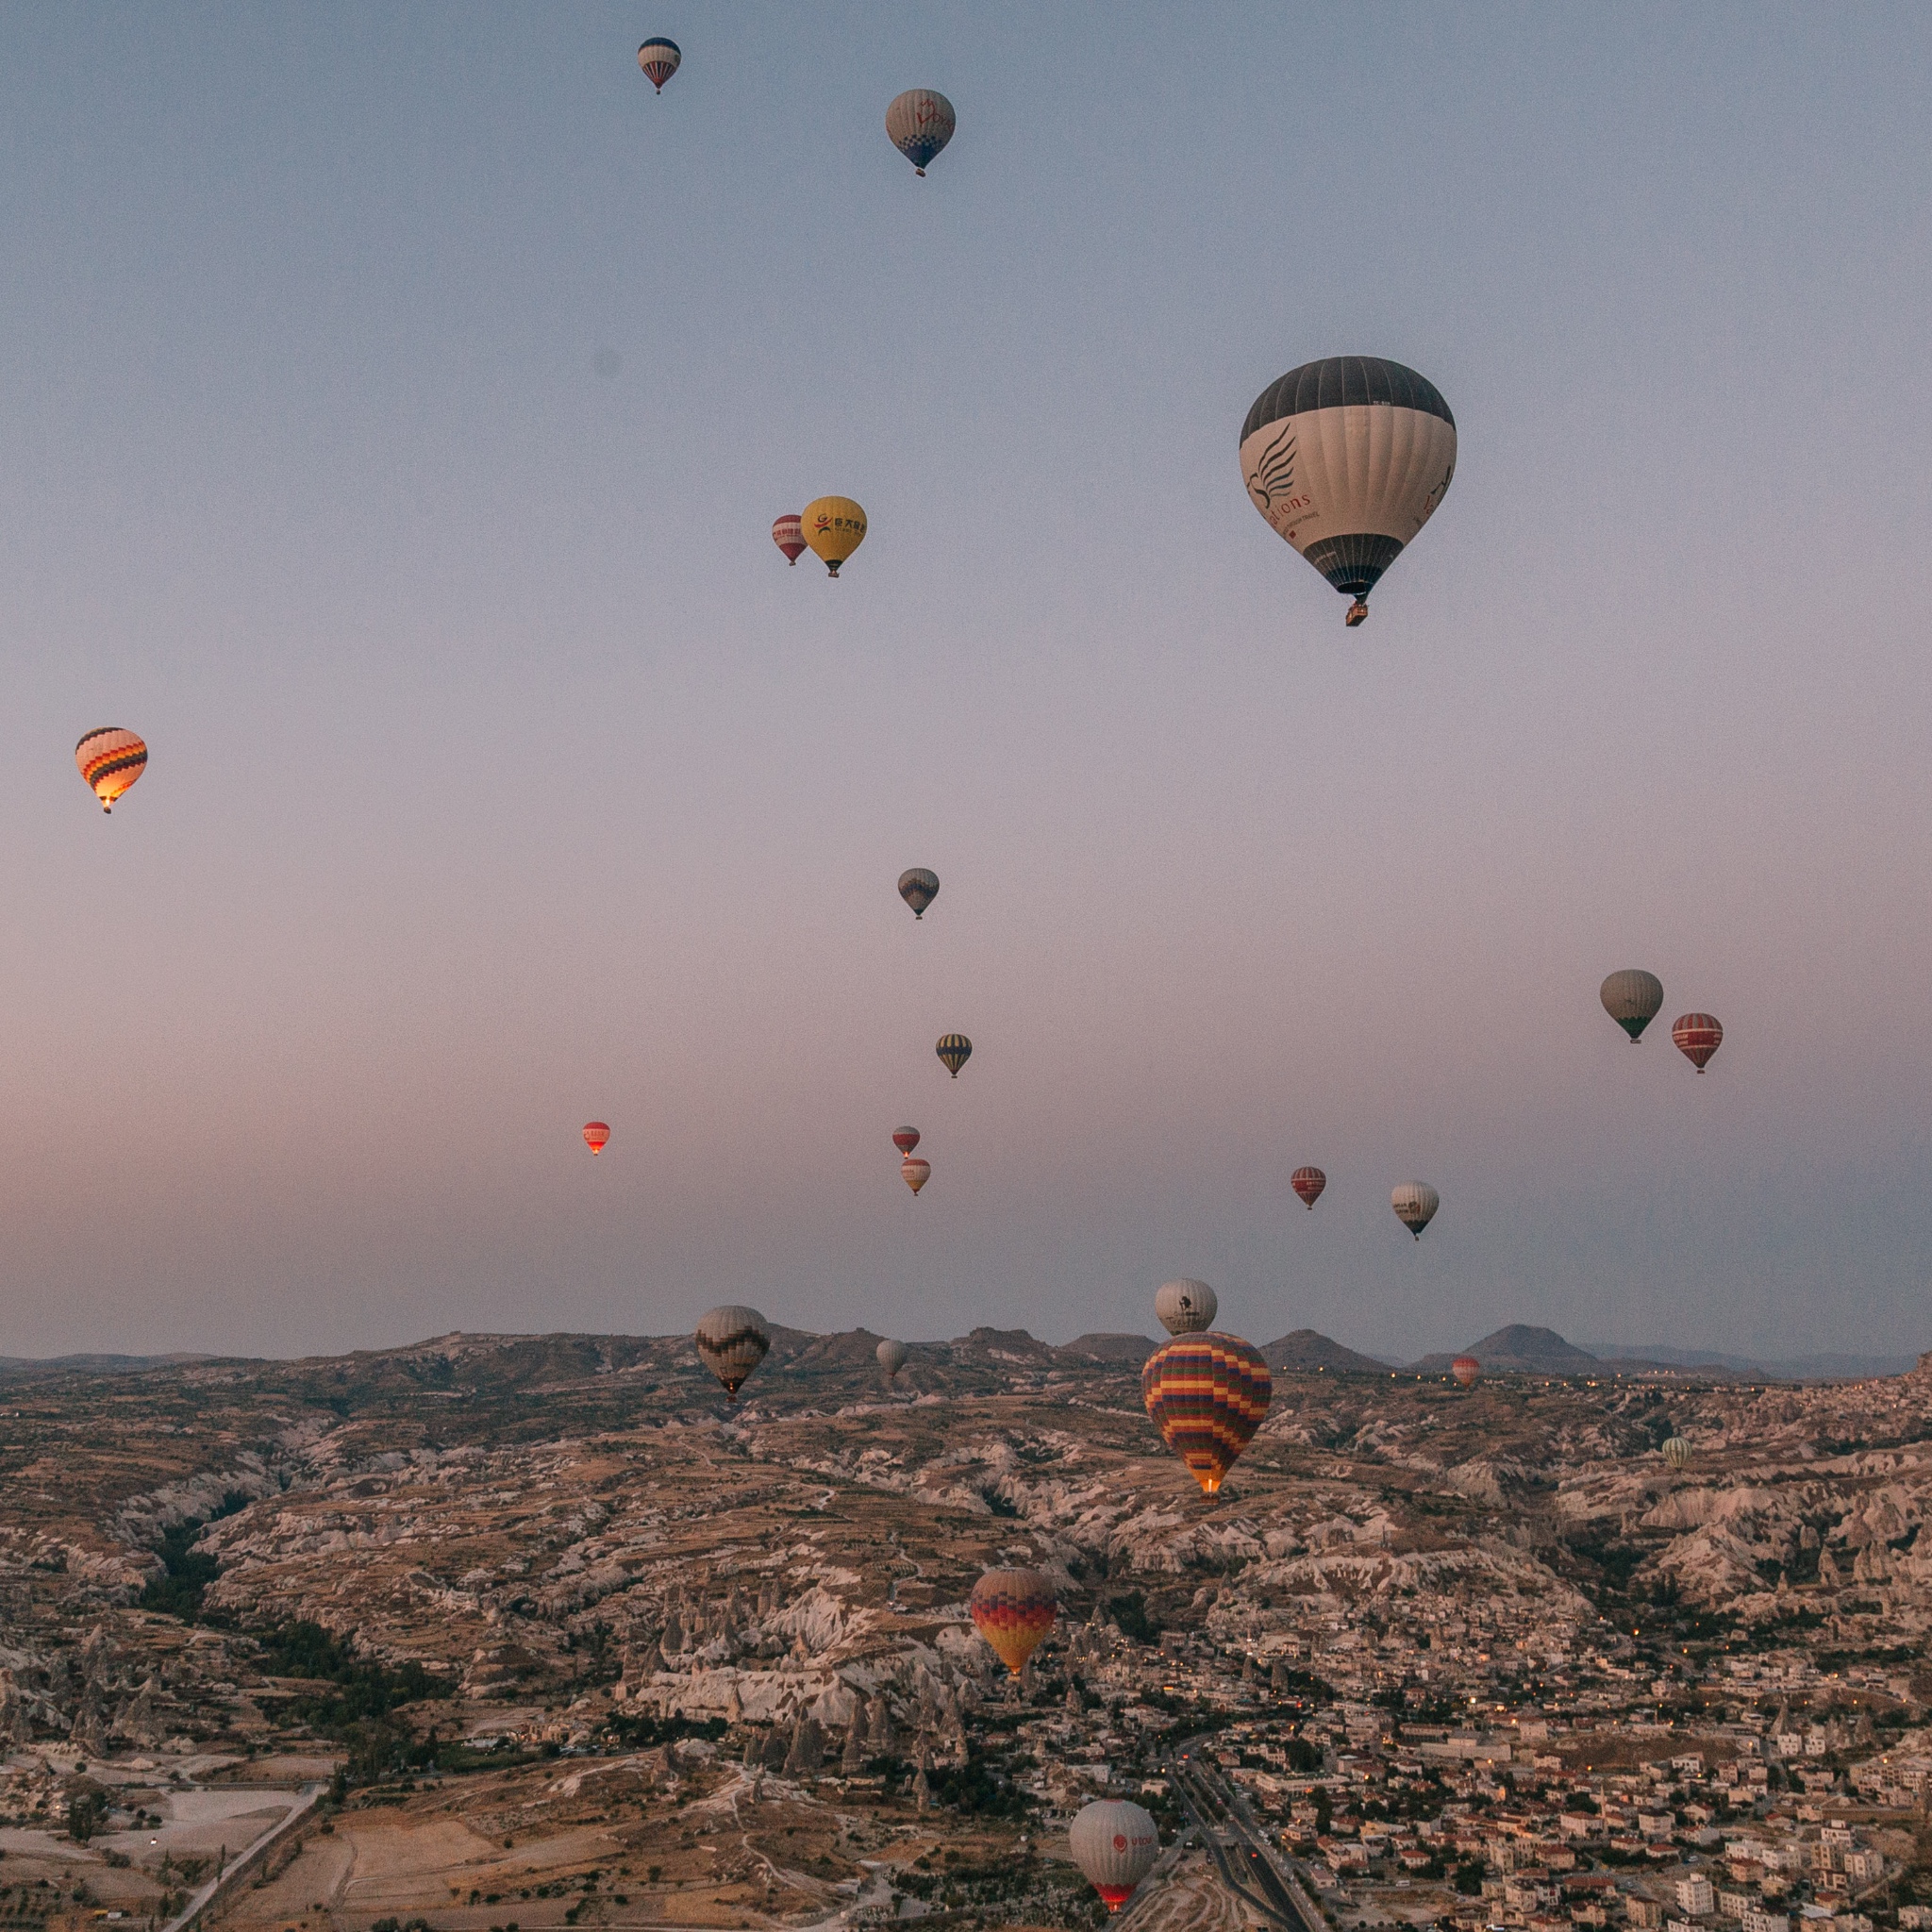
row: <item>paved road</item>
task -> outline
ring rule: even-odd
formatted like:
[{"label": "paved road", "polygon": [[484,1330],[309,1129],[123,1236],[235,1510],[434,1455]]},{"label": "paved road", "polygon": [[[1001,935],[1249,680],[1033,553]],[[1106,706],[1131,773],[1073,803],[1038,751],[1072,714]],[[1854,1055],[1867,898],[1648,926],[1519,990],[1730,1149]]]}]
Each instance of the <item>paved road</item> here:
[{"label": "paved road", "polygon": [[239,1882],[245,1875],[252,1879],[256,1857],[284,1835],[291,1834],[308,1819],[329,1787],[319,1780],[301,1787],[291,1809],[229,1859],[222,1872],[192,1894],[183,1910],[162,1927],[160,1932],[186,1932],[228,1887]]},{"label": "paved road", "polygon": [[1213,1762],[1189,1752],[1177,1755],[1169,1766],[1170,1779],[1226,1887],[1275,1932],[1327,1932],[1321,1913],[1289,1860],[1275,1850],[1239,1790]]}]

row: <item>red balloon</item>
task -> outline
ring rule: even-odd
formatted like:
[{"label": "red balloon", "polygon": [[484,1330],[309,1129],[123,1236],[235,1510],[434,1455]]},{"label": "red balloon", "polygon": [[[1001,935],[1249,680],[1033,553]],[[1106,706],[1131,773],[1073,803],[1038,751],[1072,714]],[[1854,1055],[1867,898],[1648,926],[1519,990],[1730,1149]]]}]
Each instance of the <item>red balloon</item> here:
[{"label": "red balloon", "polygon": [[1294,1171],[1291,1178],[1291,1189],[1311,1211],[1325,1188],[1326,1178],[1324,1171],[1312,1166],[1303,1166]]},{"label": "red balloon", "polygon": [[796,514],[789,514],[775,519],[772,532],[774,541],[785,556],[789,565],[794,565],[807,546],[802,531],[802,518]]},{"label": "red balloon", "polygon": [[905,1157],[910,1157],[920,1142],[921,1133],[915,1126],[902,1126],[894,1130],[891,1138],[893,1145]]},{"label": "red balloon", "polygon": [[1456,1357],[1451,1366],[1451,1373],[1455,1380],[1465,1390],[1473,1387],[1479,1378],[1480,1371],[1479,1361],[1472,1356],[1464,1355]]},{"label": "red balloon", "polygon": [[605,1123],[594,1121],[585,1124],[582,1130],[583,1139],[593,1156],[598,1155],[610,1139],[610,1127]]},{"label": "red balloon", "polygon": [[1702,1012],[1684,1014],[1674,1022],[1672,1030],[1674,1042],[1701,1074],[1720,1045],[1724,1037],[1722,1025],[1715,1016]]}]

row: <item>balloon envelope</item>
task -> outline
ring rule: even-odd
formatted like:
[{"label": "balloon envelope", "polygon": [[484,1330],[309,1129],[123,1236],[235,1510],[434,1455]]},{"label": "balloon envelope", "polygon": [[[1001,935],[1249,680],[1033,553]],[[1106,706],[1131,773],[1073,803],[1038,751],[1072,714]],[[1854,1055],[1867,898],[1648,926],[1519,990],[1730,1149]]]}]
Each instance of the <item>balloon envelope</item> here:
[{"label": "balloon envelope", "polygon": [[1210,1328],[1218,1311],[1218,1299],[1213,1290],[1206,1283],[1190,1278],[1181,1278],[1165,1284],[1156,1292],[1155,1308],[1156,1316],[1171,1335],[1202,1332]]},{"label": "balloon envelope", "polygon": [[970,1058],[973,1051],[973,1044],[968,1037],[956,1033],[949,1033],[941,1037],[936,1045],[937,1056],[949,1070],[953,1078],[957,1079],[958,1072]]},{"label": "balloon envelope", "polygon": [[1207,1495],[1213,1496],[1264,1417],[1272,1396],[1272,1376],[1263,1357],[1251,1344],[1233,1335],[1214,1332],[1178,1337],[1156,1352],[1142,1369],[1143,1402],[1169,1447],[1181,1457]]},{"label": "balloon envelope", "polygon": [[1036,1569],[991,1569],[984,1573],[971,1592],[968,1605],[973,1623],[1015,1677],[1056,1621],[1057,1595],[1051,1579]]},{"label": "balloon envelope", "polygon": [[867,519],[861,507],[854,500],[835,495],[813,500],[801,514],[802,533],[808,547],[826,564],[828,575],[836,578],[841,565],[856,551],[867,534]]},{"label": "balloon envelope", "polygon": [[1365,619],[1367,593],[1437,508],[1454,475],[1457,432],[1449,408],[1431,382],[1405,365],[1372,356],[1330,357],[1299,366],[1268,387],[1251,407],[1240,438],[1241,471],[1252,502],[1264,519],[1340,591],[1356,599],[1347,620],[1352,625]]},{"label": "balloon envelope", "polygon": [[1665,991],[1658,977],[1642,969],[1623,969],[1609,974],[1601,985],[1600,999],[1607,1014],[1625,1031],[1634,1044],[1648,1025],[1660,1010]]},{"label": "balloon envelope", "polygon": [[1661,1453],[1664,1460],[1673,1470],[1681,1471],[1690,1465],[1693,1457],[1693,1451],[1690,1442],[1681,1437],[1674,1435],[1663,1443]]},{"label": "balloon envelope", "polygon": [[915,1196],[930,1178],[931,1167],[929,1161],[908,1155],[902,1162],[902,1175]]},{"label": "balloon envelope", "polygon": [[1455,1358],[1451,1366],[1451,1373],[1455,1380],[1464,1389],[1472,1388],[1479,1378],[1480,1365],[1478,1359],[1470,1355],[1461,1355]]},{"label": "balloon envelope", "polygon": [[773,540],[791,565],[795,565],[797,559],[807,547],[803,534],[801,518],[796,514],[782,516],[775,520],[772,529]]},{"label": "balloon envelope", "polygon": [[878,1343],[875,1352],[876,1357],[887,1378],[894,1377],[905,1365],[908,1357],[908,1352],[904,1343],[888,1338]]},{"label": "balloon envelope", "polygon": [[1391,1205],[1397,1216],[1419,1241],[1422,1231],[1430,1224],[1440,1207],[1440,1197],[1436,1190],[1428,1184],[1410,1182],[1398,1185],[1391,1192]]},{"label": "balloon envelope", "polygon": [[142,775],[148,758],[147,746],[138,735],[122,727],[102,727],[87,734],[77,743],[75,756],[77,768],[107,811]]},{"label": "balloon envelope", "polygon": [[640,46],[638,57],[640,67],[646,76],[652,80],[656,92],[661,93],[662,87],[681,63],[681,53],[676,43],[664,37],[655,37]]},{"label": "balloon envelope", "polygon": [[1294,1171],[1291,1178],[1291,1187],[1310,1211],[1326,1187],[1326,1179],[1324,1172],[1313,1166],[1303,1166]]},{"label": "balloon envelope", "polygon": [[1159,1853],[1158,1830],[1155,1819],[1140,1806],[1125,1801],[1101,1800],[1087,1804],[1074,1819],[1069,1834],[1070,1849],[1074,1860],[1111,1911],[1118,1912],[1154,1866]]},{"label": "balloon envelope", "polygon": [[917,175],[924,176],[928,163],[947,145],[957,127],[957,113],[945,95],[929,89],[912,89],[898,94],[888,107],[885,125],[890,140],[914,166]]},{"label": "balloon envelope", "polygon": [[1690,1013],[1681,1016],[1673,1024],[1672,1036],[1674,1043],[1701,1074],[1722,1042],[1724,1031],[1716,1017],[1707,1013]]},{"label": "balloon envelope", "polygon": [[902,1126],[894,1130],[891,1138],[893,1145],[900,1151],[903,1157],[909,1157],[920,1143],[921,1134],[915,1126]]},{"label": "balloon envelope", "polygon": [[932,903],[940,889],[940,881],[935,874],[924,868],[913,868],[902,874],[896,886],[900,895],[913,911],[916,919],[923,919],[923,912]]},{"label": "balloon envelope", "polygon": [[594,1121],[586,1124],[582,1129],[582,1136],[593,1156],[598,1155],[610,1139],[610,1128],[607,1124]]},{"label": "balloon envelope", "polygon": [[771,1345],[770,1329],[758,1310],[741,1305],[725,1305],[709,1310],[698,1323],[694,1340],[698,1355],[734,1399],[738,1391],[763,1359]]}]

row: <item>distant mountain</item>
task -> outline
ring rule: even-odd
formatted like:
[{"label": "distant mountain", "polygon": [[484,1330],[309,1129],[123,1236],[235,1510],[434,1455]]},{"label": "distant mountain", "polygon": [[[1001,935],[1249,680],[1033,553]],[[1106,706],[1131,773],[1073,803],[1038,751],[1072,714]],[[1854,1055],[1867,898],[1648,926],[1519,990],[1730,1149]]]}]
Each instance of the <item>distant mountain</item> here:
[{"label": "distant mountain", "polygon": [[[1587,1373],[1606,1366],[1600,1358],[1574,1345],[1550,1328],[1514,1323],[1490,1334],[1463,1351],[1474,1357],[1485,1369],[1496,1372],[1566,1374]],[[1454,1357],[1448,1354],[1431,1355],[1411,1366],[1424,1373],[1447,1371]]]},{"label": "distant mountain", "polygon": [[1369,1374],[1387,1374],[1391,1365],[1349,1349],[1309,1327],[1291,1332],[1265,1345],[1261,1352],[1271,1369],[1290,1373]]},{"label": "distant mountain", "polygon": [[1757,1358],[1713,1351],[1685,1350],[1663,1345],[1651,1344],[1603,1352],[1607,1355],[1689,1368],[1720,1368],[1745,1376],[1795,1381],[1857,1379],[1901,1374],[1911,1371],[1919,1358],[1911,1355],[1857,1355],[1824,1353],[1780,1358]]},{"label": "distant mountain", "polygon": [[1154,1353],[1158,1345],[1156,1341],[1141,1335],[1121,1333],[1096,1332],[1082,1335],[1062,1345],[1065,1352],[1088,1357],[1098,1360],[1123,1363],[1139,1368]]},{"label": "distant mountain", "polygon": [[49,1357],[0,1357],[0,1373],[58,1373],[114,1374],[216,1360],[216,1357],[195,1353],[179,1353],[142,1356],[103,1353],[79,1353]]}]

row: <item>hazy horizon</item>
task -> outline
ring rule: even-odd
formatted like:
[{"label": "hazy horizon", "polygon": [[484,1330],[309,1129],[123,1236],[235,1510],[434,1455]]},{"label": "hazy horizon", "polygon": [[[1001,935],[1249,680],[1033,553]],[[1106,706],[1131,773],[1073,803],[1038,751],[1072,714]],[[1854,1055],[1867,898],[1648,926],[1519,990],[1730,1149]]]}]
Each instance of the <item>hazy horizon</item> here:
[{"label": "hazy horizon", "polygon": [[[462,1330],[676,1332],[725,1299],[796,1327],[1144,1329],[1158,1283],[1197,1274],[1252,1339],[1310,1325],[1369,1354],[1420,1357],[1517,1320],[1768,1358],[1927,1347],[1928,1235],[1925,559],[1930,23],[1908,9],[1320,10],[1308,17],[918,7],[527,9],[425,5],[20,10],[2,19],[0,638],[15,699],[0,722],[0,812],[8,829],[0,1353],[337,1352]],[[1440,386],[1459,425],[1457,481],[1361,628],[1244,500],[1235,441],[1255,394],[1297,361],[1349,348],[1399,358]],[[831,491],[859,499],[872,531],[838,582],[777,557],[771,520]],[[111,722],[148,739],[148,774],[105,820],[71,762],[81,732]],[[954,99],[959,133],[921,181],[884,138],[886,101],[918,84]],[[1607,971],[1658,972],[1665,1013],[1634,1050],[1596,1004]],[[1724,1047],[1698,1078],[1667,1038],[1686,1008],[1721,1016]],[[684,66],[658,98],[633,58],[645,30],[679,41]],[[1443,1196],[1419,1244],[1387,1201],[1410,1177]],[[918,1124],[935,1177],[914,1201],[888,1137]],[[911,864],[943,882],[919,924],[892,892]],[[1330,1175],[1313,1214],[1287,1188],[1304,1160]],[[956,1083],[932,1050],[955,1027],[975,1043]]]}]

